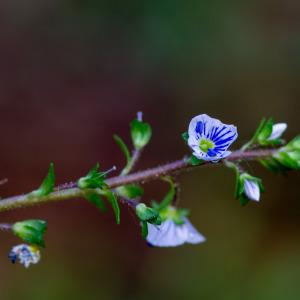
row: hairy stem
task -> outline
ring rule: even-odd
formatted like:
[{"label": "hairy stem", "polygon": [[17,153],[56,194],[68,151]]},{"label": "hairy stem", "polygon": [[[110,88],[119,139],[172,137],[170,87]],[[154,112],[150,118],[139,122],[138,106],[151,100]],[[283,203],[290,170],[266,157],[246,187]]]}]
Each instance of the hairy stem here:
[{"label": "hairy stem", "polygon": [[[137,183],[142,184],[146,182],[156,180],[165,175],[172,175],[200,167],[211,165],[223,165],[225,161],[222,161],[215,163],[206,162],[197,167],[194,167],[189,164],[188,159],[184,158],[184,159],[179,160],[152,168],[123,176],[118,176],[107,179],[106,182],[110,188],[114,188],[129,184]],[[48,202],[59,201],[75,198],[79,198],[85,196],[85,191],[75,187],[57,190],[45,196],[39,197],[34,196],[31,194],[26,194],[7,198],[0,201],[0,212],[18,208],[31,206],[36,204],[40,204]],[[274,149],[268,149],[264,150],[246,151],[244,152],[239,150],[232,153],[226,160],[229,161],[246,161],[266,158],[271,156],[278,150]],[[95,189],[94,191],[100,194],[99,190]]]}]

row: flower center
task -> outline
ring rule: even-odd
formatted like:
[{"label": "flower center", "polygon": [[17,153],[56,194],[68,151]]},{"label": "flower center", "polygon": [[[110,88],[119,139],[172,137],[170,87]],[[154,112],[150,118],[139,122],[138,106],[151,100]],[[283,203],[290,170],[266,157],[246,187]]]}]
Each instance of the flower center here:
[{"label": "flower center", "polygon": [[199,148],[205,153],[207,153],[209,150],[214,148],[215,146],[215,144],[209,139],[202,139],[199,144]]}]

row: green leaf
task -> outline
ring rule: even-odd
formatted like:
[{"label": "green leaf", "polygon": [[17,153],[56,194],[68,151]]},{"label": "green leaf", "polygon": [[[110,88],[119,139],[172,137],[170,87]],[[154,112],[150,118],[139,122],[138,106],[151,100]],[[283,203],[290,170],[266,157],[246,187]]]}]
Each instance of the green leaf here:
[{"label": "green leaf", "polygon": [[115,216],[117,225],[118,224],[120,224],[120,210],[119,206],[118,201],[115,195],[112,191],[108,189],[105,189],[100,191],[107,199],[108,201],[111,205],[113,209]]},{"label": "green leaf", "polygon": [[18,222],[13,225],[12,228],[13,233],[24,241],[31,244],[43,247],[45,247],[45,243],[43,237],[44,234],[47,228],[47,222],[43,220],[26,220],[24,221]]},{"label": "green leaf", "polygon": [[126,174],[127,174],[129,169],[130,169],[132,161],[132,158],[127,146],[126,145],[124,141],[117,135],[112,136],[123,153],[126,159],[126,165],[122,173],[125,175]]},{"label": "green leaf", "polygon": [[54,190],[55,182],[54,164],[52,163],[50,163],[50,165],[49,170],[47,175],[44,179],[40,187],[36,190],[31,193],[31,195],[38,197],[46,196]]},{"label": "green leaf", "polygon": [[78,181],[77,184],[80,189],[86,189],[101,188],[106,186],[105,181],[104,181],[106,176],[104,172],[99,172],[99,164],[97,163],[88,173],[85,177],[81,177]]},{"label": "green leaf", "polygon": [[86,191],[84,195],[85,199],[86,199],[91,203],[95,205],[100,211],[105,212],[107,211],[105,204],[103,200],[100,195],[95,192],[91,191]]},{"label": "green leaf", "polygon": [[117,187],[117,191],[120,196],[126,198],[130,199],[134,199],[138,198],[142,196],[144,191],[143,192],[143,188],[138,185],[132,184],[128,185],[122,186],[118,188]]},{"label": "green leaf", "polygon": [[188,132],[183,132],[185,133],[181,133],[183,134],[181,135],[183,140],[187,143],[188,142],[189,136]]},{"label": "green leaf", "polygon": [[160,225],[161,223],[161,219],[158,212],[154,209],[146,206],[144,203],[141,203],[136,206],[136,214],[141,221],[145,221],[151,223],[151,224]]},{"label": "green leaf", "polygon": [[133,143],[133,144],[136,150],[140,150],[148,144],[151,138],[152,134],[152,130],[150,124],[142,121],[137,120],[139,119],[134,119],[131,123],[130,125],[131,129],[131,135]]},{"label": "green leaf", "polygon": [[145,239],[147,238],[148,234],[148,225],[146,221],[142,221],[141,224],[142,234],[142,238]]},{"label": "green leaf", "polygon": [[199,159],[195,156],[193,154],[189,159],[189,163],[193,166],[197,166],[202,164],[203,162],[204,161]]},{"label": "green leaf", "polygon": [[265,121],[264,125],[261,129],[257,137],[258,142],[262,145],[266,145],[270,143],[266,140],[271,136],[273,128],[274,123],[271,117],[269,120]]}]

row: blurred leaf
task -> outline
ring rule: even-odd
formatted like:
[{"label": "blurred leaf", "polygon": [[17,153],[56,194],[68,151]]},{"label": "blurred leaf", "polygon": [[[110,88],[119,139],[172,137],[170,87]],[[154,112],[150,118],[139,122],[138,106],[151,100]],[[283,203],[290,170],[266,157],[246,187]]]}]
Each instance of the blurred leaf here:
[{"label": "blurred leaf", "polygon": [[31,195],[39,197],[48,195],[50,193],[53,191],[55,184],[55,180],[54,165],[55,164],[51,163],[50,164],[49,170],[47,175],[44,179],[40,187],[36,190],[31,193]]},{"label": "blurred leaf", "polygon": [[197,166],[202,164],[203,162],[204,161],[199,159],[195,156],[193,154],[189,159],[189,163],[193,166]]},{"label": "blurred leaf", "polygon": [[45,242],[44,241],[43,236],[47,228],[47,222],[43,220],[26,220],[24,221],[18,222],[13,225],[12,230],[16,236],[17,236],[26,242],[43,247],[45,246]]},{"label": "blurred leaf", "polygon": [[113,209],[115,216],[117,225],[118,224],[120,224],[120,210],[119,206],[118,201],[115,195],[112,191],[108,189],[105,189],[100,191],[107,199],[108,201],[111,205]]},{"label": "blurred leaf", "polygon": [[148,225],[146,221],[142,221],[141,224],[142,234],[142,238],[145,239],[147,238],[148,234]]},{"label": "blurred leaf", "polygon": [[100,195],[95,192],[91,191],[87,191],[84,196],[88,201],[96,206],[100,211],[105,212],[107,211],[105,204],[103,200]]},{"label": "blurred leaf", "polygon": [[183,132],[185,133],[181,133],[183,134],[181,135],[183,140],[187,143],[188,142],[189,136],[188,132]]},{"label": "blurred leaf", "polygon": [[135,199],[142,196],[144,191],[143,188],[138,185],[132,184],[128,185],[122,186],[118,188],[117,187],[117,191],[120,196],[130,199]]}]

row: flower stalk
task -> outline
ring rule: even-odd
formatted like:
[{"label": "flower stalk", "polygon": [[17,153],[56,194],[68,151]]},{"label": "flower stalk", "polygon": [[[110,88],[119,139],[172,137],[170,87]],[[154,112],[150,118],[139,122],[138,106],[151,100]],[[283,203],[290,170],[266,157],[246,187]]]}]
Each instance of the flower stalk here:
[{"label": "flower stalk", "polygon": [[[163,176],[181,173],[186,171],[190,171],[196,167],[190,165],[188,159],[184,158],[184,159],[179,160],[152,168],[127,175],[108,178],[105,182],[110,188],[114,188],[130,184],[143,184],[147,182],[160,179]],[[49,202],[67,200],[75,198],[84,198],[85,194],[88,190],[84,190],[74,187],[60,190],[56,190],[44,196],[37,196],[30,194],[26,194],[5,198],[0,201],[0,212],[20,208],[32,206],[37,204],[41,204]],[[278,150],[276,149],[257,149],[259,150],[245,151],[235,151],[225,160],[215,163],[205,162],[198,167],[223,165],[227,161],[238,161],[242,160],[245,161],[265,159],[273,156]],[[93,191],[100,194],[100,189],[93,189]]]}]

